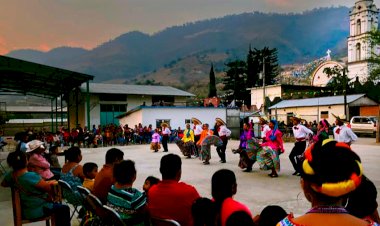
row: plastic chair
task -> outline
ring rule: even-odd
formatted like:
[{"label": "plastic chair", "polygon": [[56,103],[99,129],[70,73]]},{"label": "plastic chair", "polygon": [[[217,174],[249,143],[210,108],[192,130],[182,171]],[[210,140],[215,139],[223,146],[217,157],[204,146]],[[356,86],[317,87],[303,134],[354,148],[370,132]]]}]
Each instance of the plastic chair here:
[{"label": "plastic chair", "polygon": [[75,213],[79,214],[79,206],[80,208],[83,204],[83,200],[84,200],[81,195],[78,191],[74,191],[70,185],[66,182],[62,180],[59,180],[58,182],[61,187],[62,190],[63,198],[65,201],[67,203],[72,205],[74,210],[73,211],[70,217],[70,219],[72,219]]},{"label": "plastic chair", "polygon": [[77,186],[77,189],[80,194],[84,200],[85,199],[86,199],[89,194],[91,194],[90,190],[82,186]]},{"label": "plastic chair", "polygon": [[105,213],[103,206],[103,205],[99,199],[94,195],[93,194],[89,194],[84,201],[84,203],[85,207],[89,214],[86,215],[86,218],[81,225],[85,226],[88,225],[103,225],[102,220],[106,216]]},{"label": "plastic chair", "polygon": [[103,205],[104,217],[102,220],[103,225],[112,226],[125,226],[125,224],[118,213],[113,209],[112,208],[105,205]]},{"label": "plastic chair", "polygon": [[[22,219],[21,200],[20,195],[20,191],[16,188],[11,187],[12,198],[13,216],[14,222],[14,226],[21,226],[21,225],[35,222],[44,221],[46,222],[46,226],[51,226],[49,225],[55,226],[55,222],[54,215],[47,216],[31,220],[28,220]],[[51,221],[51,225],[50,223]]]},{"label": "plastic chair", "polygon": [[151,222],[152,226],[181,226],[178,222],[172,219],[165,219],[153,217],[151,217]]}]

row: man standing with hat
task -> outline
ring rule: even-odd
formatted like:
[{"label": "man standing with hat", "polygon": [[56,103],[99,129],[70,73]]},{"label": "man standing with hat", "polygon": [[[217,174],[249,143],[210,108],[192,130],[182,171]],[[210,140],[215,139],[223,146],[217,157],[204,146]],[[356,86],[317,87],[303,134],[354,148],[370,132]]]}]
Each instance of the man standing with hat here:
[{"label": "man standing with hat", "polygon": [[164,151],[162,152],[168,152],[168,148],[167,143],[169,139],[169,137],[171,133],[170,129],[167,127],[169,127],[167,123],[163,122],[162,124],[161,122],[162,132],[162,144]]},{"label": "man standing with hat", "polygon": [[[191,119],[194,126],[193,128],[194,134],[194,142],[195,144],[200,140],[200,136],[203,130],[202,127],[202,122],[198,119],[194,117]],[[199,153],[197,145],[195,145],[195,151],[194,155],[197,157],[199,156]]]},{"label": "man standing with hat", "polygon": [[269,121],[267,119],[264,115],[263,117],[259,117],[259,121],[261,128],[261,135],[260,133],[262,140],[263,138],[263,142],[265,142],[266,137],[266,133],[270,131],[271,130],[270,127],[269,127],[267,122]]},{"label": "man standing with hat", "polygon": [[309,136],[313,135],[313,132],[309,129],[303,125],[300,124],[301,120],[302,120],[300,116],[299,115],[295,115],[291,118],[293,122],[293,126],[292,128],[294,137],[296,141],[295,140],[295,145],[292,150],[289,156],[289,158],[292,164],[295,171],[293,174],[299,176],[300,174],[299,170],[301,166],[300,167],[301,162],[299,162],[299,156],[301,156],[305,150],[306,146],[306,141],[309,137]]},{"label": "man standing with hat", "polygon": [[226,127],[226,123],[220,118],[216,118],[215,120],[218,128],[218,131],[217,131],[220,138],[223,142],[223,144],[221,147],[217,147],[216,149],[219,156],[221,158],[220,162],[222,163],[226,163],[226,157],[225,153],[227,144],[228,143],[228,139],[231,134],[231,131]]},{"label": "man standing with hat", "polygon": [[355,133],[348,127],[343,123],[347,121],[346,118],[346,116],[342,114],[337,116],[333,114],[332,114],[336,119],[335,123],[336,123],[337,126],[333,129],[334,139],[338,142],[343,142],[349,145],[351,145],[351,143],[357,140],[357,137]]}]

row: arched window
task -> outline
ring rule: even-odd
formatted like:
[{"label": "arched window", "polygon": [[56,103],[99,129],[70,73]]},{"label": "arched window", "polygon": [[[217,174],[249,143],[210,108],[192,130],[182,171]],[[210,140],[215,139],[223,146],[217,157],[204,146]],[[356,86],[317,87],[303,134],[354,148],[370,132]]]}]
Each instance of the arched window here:
[{"label": "arched window", "polygon": [[356,61],[360,61],[361,59],[361,45],[362,44],[358,43],[356,45]]},{"label": "arched window", "polygon": [[358,19],[356,25],[356,35],[362,34],[361,33],[361,21],[362,20]]}]

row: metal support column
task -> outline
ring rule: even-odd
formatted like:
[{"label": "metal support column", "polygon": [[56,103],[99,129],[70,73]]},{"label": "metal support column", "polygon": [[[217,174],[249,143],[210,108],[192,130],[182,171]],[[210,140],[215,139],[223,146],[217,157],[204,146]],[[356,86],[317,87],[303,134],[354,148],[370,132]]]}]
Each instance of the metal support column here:
[{"label": "metal support column", "polygon": [[53,132],[54,124],[53,108],[53,99],[51,99],[51,132]]},{"label": "metal support column", "polygon": [[57,104],[58,100],[56,96],[55,101],[55,120],[56,118],[55,127],[55,132],[59,131],[58,130],[58,102]]},{"label": "metal support column", "polygon": [[79,88],[76,88],[75,95],[75,105],[76,113],[75,111],[76,119],[75,127],[76,129],[79,123],[79,115],[78,102]]},{"label": "metal support column", "polygon": [[86,109],[87,125],[87,129],[90,130],[90,102],[89,87],[89,81],[87,81],[86,84]]},{"label": "metal support column", "polygon": [[68,128],[67,128],[69,132],[71,131],[70,124],[70,118],[71,120],[70,113],[70,109],[71,105],[69,104],[71,104],[70,100],[71,96],[69,95],[73,92],[69,91],[70,92],[66,93],[67,98],[66,99],[67,111],[66,109],[67,115],[67,124]]},{"label": "metal support column", "polygon": [[61,112],[61,128],[63,125],[63,96],[61,93],[60,100],[60,104],[61,110],[60,108]]}]

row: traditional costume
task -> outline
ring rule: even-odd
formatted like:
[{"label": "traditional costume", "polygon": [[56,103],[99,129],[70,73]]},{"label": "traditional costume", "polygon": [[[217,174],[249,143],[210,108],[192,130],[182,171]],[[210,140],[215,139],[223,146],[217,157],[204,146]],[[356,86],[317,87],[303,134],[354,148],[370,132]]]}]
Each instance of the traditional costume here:
[{"label": "traditional costume", "polygon": [[218,136],[212,135],[207,135],[203,140],[201,144],[200,159],[204,161],[203,164],[207,165],[208,163],[209,165],[209,161],[211,158],[211,145],[215,145],[217,148],[223,146],[223,141]]},{"label": "traditional costume", "polygon": [[[202,127],[202,122],[198,119],[194,117],[190,120],[192,121],[194,126],[193,125],[194,137],[194,142],[197,143],[200,139],[201,134],[203,130]],[[195,152],[194,154],[197,158],[199,155],[199,151],[197,146],[195,146]]]},{"label": "traditional costume", "polygon": [[296,115],[290,118],[294,121],[293,122],[294,126],[292,127],[295,140],[295,145],[292,150],[289,156],[290,161],[292,164],[295,171],[292,175],[299,175],[299,171],[301,162],[301,157],[306,147],[306,142],[313,133],[311,130],[304,126],[300,124],[301,118],[299,115]]},{"label": "traditional costume", "polygon": [[167,123],[163,123],[161,124],[162,130],[162,145],[164,149],[164,152],[168,152],[168,148],[167,143],[169,139],[169,137],[171,133],[170,128],[169,130],[168,125]]},{"label": "traditional costume", "polygon": [[221,160],[219,161],[222,163],[226,163],[226,155],[225,153],[229,137],[230,137],[231,133],[231,131],[226,127],[226,123],[220,118],[216,118],[216,122],[218,125],[218,134],[221,140],[223,141],[223,145],[219,147],[216,149],[219,156]]},{"label": "traditional costume", "polygon": [[333,114],[332,114],[336,119],[336,126],[333,131],[334,137],[334,139],[338,142],[343,142],[349,145],[351,145],[352,142],[356,141],[358,137],[356,135],[351,129],[352,128],[348,128],[344,123],[346,121],[346,117],[345,115],[341,115],[337,116]]},{"label": "traditional costume", "polygon": [[150,147],[150,149],[155,151],[156,152],[161,148],[160,143],[160,135],[155,131],[152,136]]},{"label": "traditional costume", "polygon": [[194,133],[192,129],[190,129],[190,125],[188,124],[187,128],[184,131],[184,135],[181,140],[183,142],[177,141],[176,143],[180,149],[183,154],[189,158],[191,158],[191,154],[194,153],[195,149],[194,138]]}]

